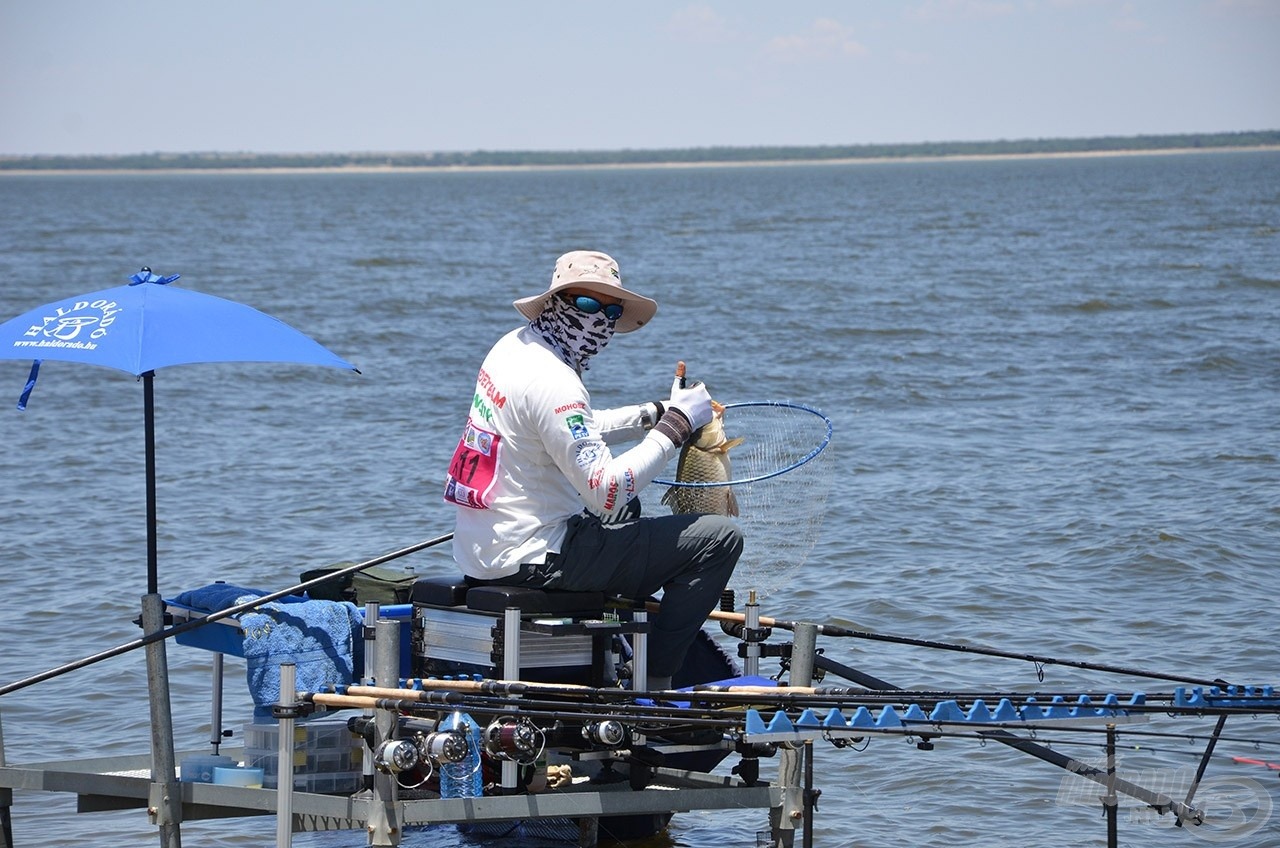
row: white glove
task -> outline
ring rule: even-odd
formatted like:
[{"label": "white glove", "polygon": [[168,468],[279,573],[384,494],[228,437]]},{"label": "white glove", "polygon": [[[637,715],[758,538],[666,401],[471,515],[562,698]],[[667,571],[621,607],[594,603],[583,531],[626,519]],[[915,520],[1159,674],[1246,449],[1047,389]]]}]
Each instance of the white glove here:
[{"label": "white glove", "polygon": [[679,412],[688,422],[691,430],[695,431],[712,421],[713,415],[710,395],[702,382],[696,382],[684,388],[680,387],[680,379],[678,376],[673,383],[670,399],[665,404],[667,409]]}]

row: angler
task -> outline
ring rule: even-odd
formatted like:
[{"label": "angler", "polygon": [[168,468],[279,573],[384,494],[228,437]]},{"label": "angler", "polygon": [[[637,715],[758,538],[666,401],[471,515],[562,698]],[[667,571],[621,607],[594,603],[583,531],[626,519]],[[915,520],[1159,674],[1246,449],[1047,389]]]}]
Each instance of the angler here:
[{"label": "angler", "polygon": [[665,689],[681,665],[708,612],[715,607],[743,550],[743,534],[736,524],[722,515],[698,514],[640,517],[638,496],[697,430],[713,420],[711,400],[705,386],[674,383],[668,399],[603,410],[593,408],[582,375],[615,334],[637,331],[655,316],[657,302],[622,287],[618,262],[604,253],[574,250],[558,258],[547,290],[513,302],[528,323],[506,334],[494,345],[480,367],[473,394],[496,399],[491,416],[481,416],[472,405],[449,467],[444,499],[456,506],[454,560],[470,582],[579,591],[603,591],[636,599],[663,591],[663,608],[652,623],[651,683]]}]

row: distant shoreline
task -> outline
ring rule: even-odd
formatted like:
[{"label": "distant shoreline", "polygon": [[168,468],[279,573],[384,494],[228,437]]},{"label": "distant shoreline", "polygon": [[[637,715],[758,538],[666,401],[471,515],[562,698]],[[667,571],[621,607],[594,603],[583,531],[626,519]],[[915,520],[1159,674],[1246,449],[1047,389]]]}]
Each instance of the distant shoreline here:
[{"label": "distant shoreline", "polygon": [[363,164],[313,166],[260,166],[245,165],[218,167],[81,168],[67,167],[36,169],[28,168],[0,169],[0,177],[15,176],[186,174],[386,174],[409,173],[474,173],[573,170],[615,170],[756,167],[779,167],[910,163],[1072,159],[1136,156],[1152,156],[1280,151],[1280,144],[1265,145],[1027,152],[1023,153],[974,153],[826,158],[707,160],[703,161],[597,162],[534,164],[369,165]]}]

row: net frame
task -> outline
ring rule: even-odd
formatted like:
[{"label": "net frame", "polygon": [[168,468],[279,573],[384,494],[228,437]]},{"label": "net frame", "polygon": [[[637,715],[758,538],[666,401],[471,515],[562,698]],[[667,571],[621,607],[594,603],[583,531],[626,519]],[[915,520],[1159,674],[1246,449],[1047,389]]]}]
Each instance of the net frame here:
[{"label": "net frame", "polygon": [[817,409],[806,405],[784,401],[750,401],[723,405],[726,411],[737,409],[767,407],[791,409],[805,412],[820,418],[825,425],[825,434],[816,446],[801,458],[781,468],[769,472],[722,482],[715,481],[707,482],[680,481],[664,479],[656,479],[652,482],[670,487],[693,488],[718,488],[755,483],[779,476],[800,467],[819,456],[829,445],[833,434],[833,426],[831,420]]},{"label": "net frame", "polygon": [[[806,562],[820,535],[834,471],[833,428],[830,418],[811,406],[793,402],[769,400],[725,404],[725,428],[728,439],[744,437],[744,444],[729,451],[731,480],[720,482],[682,482],[658,479],[644,491],[732,487],[740,514],[732,517],[742,530],[746,546],[727,587],[742,595],[751,590],[760,600],[789,585],[792,574]],[[652,504],[653,496],[647,494],[644,515],[670,514],[669,508]]]}]

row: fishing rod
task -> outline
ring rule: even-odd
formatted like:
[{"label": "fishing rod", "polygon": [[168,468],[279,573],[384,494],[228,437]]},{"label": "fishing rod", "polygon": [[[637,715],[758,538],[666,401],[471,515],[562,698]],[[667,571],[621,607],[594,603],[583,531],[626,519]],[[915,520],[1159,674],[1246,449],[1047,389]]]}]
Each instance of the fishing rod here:
[{"label": "fishing rod", "polygon": [[[370,690],[418,697],[387,697],[321,692],[305,694],[302,700],[321,706],[339,708],[377,708],[411,714],[447,712],[460,709],[478,715],[523,717],[544,721],[591,721],[606,717],[638,725],[657,727],[677,726],[728,729],[741,727],[742,715],[736,712],[719,716],[709,716],[681,708],[628,704],[576,704],[572,711],[564,701],[511,701],[492,696],[482,696],[461,692],[417,692],[413,690],[389,690],[365,687]],[[968,722],[943,720],[914,720],[903,718],[901,724],[890,727],[838,728],[868,733],[915,736],[923,734],[958,738],[991,737],[999,733],[1006,734],[1002,740],[1017,741],[1024,745],[1036,744],[1034,739],[1007,733],[1009,724],[976,725]],[[1136,729],[1124,730],[1125,736],[1158,739],[1182,739],[1193,742],[1210,738],[1261,747],[1280,744],[1271,740],[1224,735],[1218,730],[1213,735]],[[1014,724],[1018,730],[1029,732],[1075,733],[1085,735],[1106,733],[1106,728],[1078,725],[1062,726],[1051,721],[1032,721]],[[1054,745],[1095,746],[1093,742],[1056,739]],[[1108,716],[1098,716],[1103,722]]]},{"label": "fishing rod", "polygon": [[[636,691],[612,687],[599,688],[575,684],[496,680],[410,679],[406,685],[419,688],[397,688],[357,685],[344,687],[339,694],[447,705],[473,702],[466,699],[499,698],[521,698],[520,704],[531,703],[527,696],[558,697],[601,705],[601,709],[646,708],[661,711],[679,710],[683,714],[714,709],[709,705],[721,704],[727,707],[756,706],[794,709],[824,707],[892,706],[904,709],[912,705],[928,707],[941,702],[1016,699],[1024,705],[1037,696],[1029,693],[965,693],[962,697],[950,692],[895,690],[891,693],[870,691],[856,687],[824,686],[768,686],[737,684],[703,684],[680,690]],[[1030,701],[1035,706],[1087,707],[1103,710],[1124,710],[1133,708],[1128,703],[1099,701],[1089,703],[1052,701],[1053,695],[1040,695],[1044,701]],[[1171,707],[1152,704],[1149,711],[1168,711]],[[645,700],[654,701],[652,705],[638,703]],[[1203,708],[1196,708],[1190,712],[1203,712]]]},{"label": "fishing rod", "polygon": [[[724,715],[720,710],[690,708],[668,703],[655,702],[651,703],[624,703],[608,703],[579,700],[519,698],[515,699],[497,695],[479,695],[457,692],[441,692],[426,698],[402,699],[425,705],[442,705],[444,709],[454,709],[464,707],[468,709],[502,712],[514,709],[536,711],[563,711],[568,705],[593,716],[623,714],[640,719],[651,717],[678,717],[685,719],[708,715]],[[349,690],[338,690],[336,694],[348,694]],[[351,697],[378,697],[369,695],[351,695]],[[404,690],[391,690],[402,695]]]},{"label": "fishing rod", "polygon": [[439,691],[520,697],[529,694],[566,697],[578,700],[590,699],[599,702],[632,702],[642,700],[671,703],[678,702],[753,704],[763,700],[776,701],[804,699],[804,703],[828,704],[841,696],[861,695],[864,690],[847,687],[765,687],[749,685],[698,687],[692,690],[667,690],[637,691],[613,687],[592,687],[583,685],[499,680],[460,680],[416,679],[416,683],[424,688],[392,688],[354,685],[346,688],[346,694],[359,696],[431,701],[439,696]]},{"label": "fishing rod", "polygon": [[[591,704],[574,705],[558,702],[496,701],[490,698],[477,699],[455,693],[446,701],[315,692],[304,695],[303,700],[320,706],[339,708],[373,708],[414,715],[460,711],[476,715],[536,719],[546,722],[562,721],[589,722],[610,718],[638,726],[649,727],[728,730],[741,725],[741,717],[727,716],[719,717],[693,714],[674,708],[648,708],[637,705],[614,707],[599,705],[596,711],[590,711]],[[578,710],[566,709],[570,706],[579,706]]]},{"label": "fishing rod", "polygon": [[193,618],[181,624],[149,634],[98,653],[0,687],[0,697],[43,681],[199,628],[223,619],[235,616],[286,596],[299,593],[317,585],[340,578],[437,545],[452,539],[453,534],[449,533],[411,546],[333,571],[290,587],[224,609],[199,618]]},{"label": "fishing rod", "polygon": [[[1006,699],[1021,706],[1170,714],[1192,716],[1221,713],[1250,715],[1280,711],[1280,705],[1215,706],[1211,705],[1173,706],[1173,693],[1069,693],[1072,700],[1060,692],[921,690],[910,689],[872,690],[849,686],[771,686],[748,684],[700,684],[680,690],[636,691],[614,687],[593,687],[579,684],[483,679],[410,678],[402,688],[355,685],[342,688],[342,694],[410,700],[446,704],[459,703],[459,696],[525,698],[531,695],[613,704],[651,700],[657,704],[686,703],[702,708],[709,704],[809,707],[822,706],[931,706],[945,702],[995,704]],[[1146,699],[1144,703],[1133,702],[1137,694]]]},{"label": "fishing rod", "polygon": [[[906,703],[931,704],[948,701],[972,704],[980,700],[990,707],[1003,700],[1036,707],[1103,709],[1118,708],[1151,712],[1166,712],[1172,715],[1197,715],[1233,712],[1244,715],[1280,713],[1280,698],[1259,699],[1246,703],[1212,703],[1176,704],[1179,695],[1173,692],[1048,690],[1005,690],[909,689],[900,688],[874,689],[820,685],[812,688],[816,695],[833,696],[840,700],[855,700],[863,703],[886,704]],[[678,692],[684,699],[715,691],[720,684],[698,684],[689,691]],[[772,691],[787,692],[789,687],[757,686],[750,690],[764,695]],[[1141,697],[1143,702],[1133,702],[1134,697]]]},{"label": "fishing rod", "polygon": [[425,690],[440,690],[520,697],[530,693],[606,702],[635,701],[644,699],[672,703],[722,703],[735,705],[785,702],[813,706],[866,700],[868,695],[877,694],[858,687],[828,686],[765,686],[749,684],[700,684],[688,689],[637,691],[614,687],[591,687],[586,685],[499,680],[469,680],[409,679],[407,686],[419,685],[423,688],[396,689],[353,685],[345,689],[348,694],[381,697],[429,699],[434,693]]},{"label": "fishing rod", "polygon": [[[834,637],[853,638],[1026,661],[1039,666],[1055,665],[1211,687],[1228,687],[1228,681],[1164,673],[1107,664],[1058,658],[1029,653],[1011,652],[982,646],[951,643],[858,630],[827,624],[816,624],[817,634]],[[792,630],[804,622],[791,621],[760,615],[758,627]],[[710,620],[738,623],[746,623],[746,614],[714,610],[707,615]],[[644,605],[652,613],[661,608],[659,602],[650,601]],[[1043,671],[1039,670],[1039,678],[1043,680]]]}]

